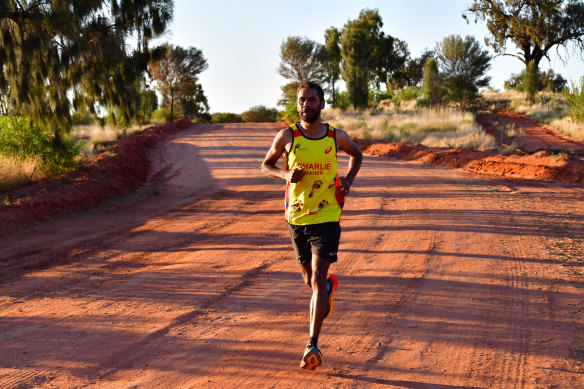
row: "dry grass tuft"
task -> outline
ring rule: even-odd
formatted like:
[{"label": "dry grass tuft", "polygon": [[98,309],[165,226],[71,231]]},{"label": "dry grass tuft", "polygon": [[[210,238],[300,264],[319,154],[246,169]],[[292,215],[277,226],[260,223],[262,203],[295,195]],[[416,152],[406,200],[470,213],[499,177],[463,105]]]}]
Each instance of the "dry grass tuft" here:
[{"label": "dry grass tuft", "polygon": [[420,144],[430,147],[444,147],[483,150],[489,150],[498,149],[495,140],[492,136],[485,133],[480,127],[476,125],[472,114],[452,109],[446,108],[444,109],[422,109],[407,111],[375,110],[362,112],[348,111],[343,112],[337,109],[331,109],[323,111],[323,119],[340,128],[344,129],[354,138],[379,140],[411,144]]},{"label": "dry grass tuft", "polygon": [[568,116],[568,109],[563,100],[558,100],[551,103],[537,103],[530,105],[524,102],[515,106],[514,109],[517,113],[528,116],[538,122],[549,123],[554,120]]},{"label": "dry grass tuft", "polygon": [[140,127],[133,127],[125,131],[121,130],[115,126],[107,125],[103,126],[103,127],[96,123],[92,124],[75,126],[70,135],[72,139],[76,142],[80,140],[86,140],[86,145],[82,156],[87,157],[95,153],[96,150],[103,149],[105,145],[118,139],[126,135],[129,135],[140,130]]},{"label": "dry grass tuft", "polygon": [[564,118],[553,120],[550,125],[559,130],[566,135],[573,138],[584,140],[584,123],[575,121],[570,117],[564,117]]},{"label": "dry grass tuft", "polygon": [[10,158],[0,155],[0,191],[5,191],[19,187],[45,178],[41,164],[40,158],[35,156],[22,160],[14,158]]},{"label": "dry grass tuft", "polygon": [[486,91],[481,94],[481,96],[485,101],[490,102],[497,102],[504,101],[508,102],[517,101],[526,101],[526,92],[521,92],[514,90],[505,90],[501,92],[496,92]]}]

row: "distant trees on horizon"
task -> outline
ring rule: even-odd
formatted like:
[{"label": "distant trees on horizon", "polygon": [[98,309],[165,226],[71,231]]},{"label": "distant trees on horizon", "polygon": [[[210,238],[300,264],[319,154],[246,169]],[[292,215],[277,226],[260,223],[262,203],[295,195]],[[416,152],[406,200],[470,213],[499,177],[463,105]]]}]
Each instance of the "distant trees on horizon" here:
[{"label": "distant trees on horizon", "polygon": [[[281,65],[278,71],[289,82],[282,88],[283,96],[278,105],[285,107],[285,116],[294,118],[296,110],[295,103],[297,83],[308,79],[322,83],[331,95],[329,102],[333,107],[345,107],[350,104],[355,109],[365,108],[380,98],[388,98],[405,88],[420,88],[422,101],[431,104],[447,101],[457,102],[464,105],[472,101],[481,87],[488,87],[490,80],[486,73],[490,66],[491,56],[472,36],[461,37],[455,34],[437,42],[434,50],[426,50],[417,58],[412,58],[406,42],[382,32],[383,23],[377,9],[363,9],[356,19],[348,20],[342,28],[331,27],[325,31],[324,46],[305,37],[291,37],[284,41],[280,48]],[[541,74],[537,67],[542,58],[547,57],[550,50],[555,47],[566,47],[571,41],[581,53],[584,49],[584,5],[579,0],[544,0],[537,2],[525,0],[498,1],[484,0],[474,0],[472,5],[462,14],[467,21],[469,14],[475,14],[475,21],[482,20],[486,22],[491,35],[485,39],[486,44],[494,50],[496,55],[509,55],[519,58],[527,65],[533,61],[535,68],[530,71],[536,78],[531,84],[539,88],[544,82],[551,91],[566,87],[560,75]],[[520,54],[513,54],[506,51],[506,45],[510,42],[520,47]],[[337,84],[341,79],[345,82],[346,92],[339,92]],[[523,85],[515,76],[515,85]],[[385,92],[379,90],[383,84]]]}]

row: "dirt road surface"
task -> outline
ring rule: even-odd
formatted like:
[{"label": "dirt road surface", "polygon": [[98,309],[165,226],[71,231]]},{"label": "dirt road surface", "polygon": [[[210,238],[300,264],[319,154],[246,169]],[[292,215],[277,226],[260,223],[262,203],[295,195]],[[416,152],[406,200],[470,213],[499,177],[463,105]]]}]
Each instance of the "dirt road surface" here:
[{"label": "dirt road surface", "polygon": [[0,388],[56,388],[347,387],[446,388],[575,388],[584,386],[584,190],[578,187],[491,179],[458,170],[368,156],[345,205],[340,260],[331,269],[340,279],[333,314],[325,321],[319,343],[325,364],[314,372],[297,368],[308,336],[308,300],[311,292],[304,286],[291,249],[283,217],[283,183],[262,176],[258,167],[277,129],[277,125],[200,125],[181,132],[156,148],[152,155],[154,168],[148,184],[131,195],[89,212],[45,222],[0,238]]},{"label": "dirt road surface", "polygon": [[[556,129],[548,125],[538,123],[523,115],[511,112],[498,111],[489,113],[479,113],[476,118],[478,123],[482,126],[484,130],[494,136],[499,143],[502,141],[507,144],[516,143],[523,152],[532,153],[543,150],[568,153],[579,156],[584,156],[584,141],[574,138],[569,138]],[[507,135],[510,131],[514,131],[517,135],[512,139]]]}]

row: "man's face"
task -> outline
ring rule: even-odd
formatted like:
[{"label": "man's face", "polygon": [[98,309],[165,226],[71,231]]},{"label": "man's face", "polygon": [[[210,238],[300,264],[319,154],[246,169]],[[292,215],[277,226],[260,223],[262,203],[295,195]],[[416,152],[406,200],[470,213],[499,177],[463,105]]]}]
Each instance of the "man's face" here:
[{"label": "man's face", "polygon": [[297,98],[297,109],[300,115],[302,120],[308,123],[314,123],[320,116],[321,111],[324,107],[324,101],[320,101],[316,90],[311,88],[303,88],[298,91]]}]

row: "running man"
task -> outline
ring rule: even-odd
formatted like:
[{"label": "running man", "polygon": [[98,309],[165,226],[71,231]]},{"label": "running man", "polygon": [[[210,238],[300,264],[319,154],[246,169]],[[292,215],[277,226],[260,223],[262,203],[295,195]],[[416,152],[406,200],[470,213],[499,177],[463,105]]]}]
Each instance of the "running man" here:
[{"label": "running man", "polygon": [[[328,272],[330,264],[336,262],[341,230],[339,222],[345,198],[348,194],[362,163],[362,153],[344,130],[335,129],[332,125],[321,122],[320,114],[325,105],[323,89],[317,84],[312,82],[302,82],[297,91],[297,109],[301,117],[301,121],[278,133],[262,164],[262,170],[268,177],[284,179],[287,183],[285,198],[285,213],[289,231],[297,260],[301,266],[303,280],[311,290],[309,340],[299,367],[312,371],[323,363],[322,354],[318,348],[318,339],[324,319],[329,316],[333,308],[333,297],[338,284],[337,278]],[[350,156],[347,177],[337,177],[337,150],[342,150]],[[275,165],[283,154],[285,168],[280,168]]]}]

